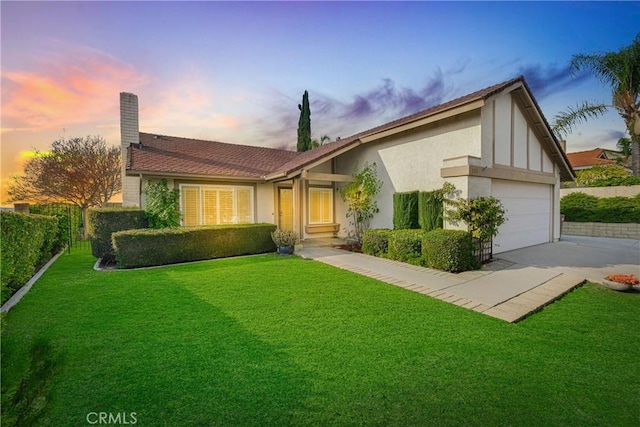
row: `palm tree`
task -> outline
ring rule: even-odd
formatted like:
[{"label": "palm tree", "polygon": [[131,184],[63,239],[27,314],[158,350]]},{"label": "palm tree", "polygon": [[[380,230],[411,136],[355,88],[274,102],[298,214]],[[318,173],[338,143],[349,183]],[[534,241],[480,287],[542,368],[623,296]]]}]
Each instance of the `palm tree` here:
[{"label": "palm tree", "polygon": [[322,146],[328,141],[330,141],[331,137],[325,134],[321,136],[319,140],[317,139],[312,139],[311,144],[311,148],[317,148]]},{"label": "palm tree", "polygon": [[632,170],[635,176],[640,174],[640,32],[630,45],[622,48],[617,52],[609,52],[601,54],[579,54],[573,56],[570,65],[570,70],[574,73],[584,70],[592,74],[603,83],[611,87],[612,93],[612,104],[594,104],[585,102],[560,113],[555,117],[553,129],[558,135],[566,135],[572,131],[574,125],[602,115],[610,108],[614,108],[622,118],[631,139],[632,151]]},{"label": "palm tree", "polygon": [[628,160],[632,153],[632,147],[630,138],[623,137],[619,139],[616,145],[617,149],[621,151],[623,159],[619,158],[615,160],[621,160],[624,165],[628,167]]}]

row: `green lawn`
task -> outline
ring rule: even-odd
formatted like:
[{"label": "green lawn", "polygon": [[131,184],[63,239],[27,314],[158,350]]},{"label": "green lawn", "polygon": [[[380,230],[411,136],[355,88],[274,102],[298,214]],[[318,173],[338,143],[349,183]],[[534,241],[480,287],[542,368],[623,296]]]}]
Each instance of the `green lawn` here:
[{"label": "green lawn", "polygon": [[640,317],[640,294],[622,294],[588,284],[533,316],[515,325],[312,261],[269,255],[214,261],[138,271],[95,272],[92,268],[94,260],[88,251],[62,256],[2,322],[2,425],[25,425],[86,426],[88,412],[133,413],[139,426],[282,425],[443,425],[640,426],[640,341],[637,324]]}]

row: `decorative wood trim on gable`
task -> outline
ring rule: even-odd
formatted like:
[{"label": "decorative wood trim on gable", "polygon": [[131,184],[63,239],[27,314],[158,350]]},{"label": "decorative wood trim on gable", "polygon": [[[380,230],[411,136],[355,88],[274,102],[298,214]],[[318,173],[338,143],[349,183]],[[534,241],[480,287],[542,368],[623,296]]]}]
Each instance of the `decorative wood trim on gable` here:
[{"label": "decorative wood trim on gable", "polygon": [[[540,159],[540,166],[542,171],[544,166],[542,156],[542,151],[546,152],[549,158],[554,164],[558,163],[566,165],[568,170],[570,170],[568,159],[563,155],[560,147],[558,147],[553,137],[549,132],[546,124],[543,118],[534,104],[530,99],[525,87],[519,87],[511,92],[512,96],[527,120],[530,128],[540,143],[542,147]],[[563,179],[573,179],[573,177],[567,174],[561,173]]]},{"label": "decorative wood trim on gable", "polygon": [[[511,106],[510,115],[510,161],[509,165],[512,167],[514,166],[514,162],[515,140],[515,116],[516,112],[515,111],[517,107],[515,102],[513,96],[510,96],[510,108]],[[527,155],[528,157],[528,152]]]},{"label": "decorative wood trim on gable", "polygon": [[463,165],[457,166],[441,168],[440,172],[442,178],[448,178],[464,176],[469,176],[491,178],[516,181],[536,183],[554,185],[557,181],[555,174],[538,172],[517,168],[495,166],[492,168],[485,166]]},{"label": "decorative wood trim on gable", "polygon": [[492,135],[492,139],[491,144],[492,142],[492,164],[496,164],[495,152],[496,154],[496,104],[495,100],[491,100],[492,116],[491,122],[492,126],[492,131],[491,129]]}]

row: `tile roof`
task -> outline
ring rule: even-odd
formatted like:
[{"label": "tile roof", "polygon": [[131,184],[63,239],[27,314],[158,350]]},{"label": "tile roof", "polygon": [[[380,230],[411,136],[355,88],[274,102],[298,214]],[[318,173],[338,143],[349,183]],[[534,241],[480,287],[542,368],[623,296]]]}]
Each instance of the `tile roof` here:
[{"label": "tile roof", "polygon": [[262,178],[279,166],[287,162],[298,155],[296,152],[262,147],[225,143],[144,133],[140,132],[140,145],[134,146],[128,148],[127,169],[136,172],[221,176],[255,178]]},{"label": "tile roof", "polygon": [[[539,111],[539,107],[532,95],[523,77],[520,76],[444,103],[327,144],[315,149],[301,153],[285,150],[159,135],[140,133],[141,145],[128,148],[127,170],[137,172],[150,172],[181,175],[218,176],[239,177],[257,179],[273,179],[298,173],[303,168],[321,160],[332,158],[339,153],[362,143],[361,138],[387,131],[480,100],[485,100],[515,84],[520,83],[524,86]],[[546,119],[542,116],[545,126],[549,128]]]},{"label": "tile roof", "polygon": [[604,149],[600,148],[595,148],[595,149],[577,152],[567,153],[567,157],[570,163],[573,168],[600,165],[616,164],[616,161],[605,158]]}]

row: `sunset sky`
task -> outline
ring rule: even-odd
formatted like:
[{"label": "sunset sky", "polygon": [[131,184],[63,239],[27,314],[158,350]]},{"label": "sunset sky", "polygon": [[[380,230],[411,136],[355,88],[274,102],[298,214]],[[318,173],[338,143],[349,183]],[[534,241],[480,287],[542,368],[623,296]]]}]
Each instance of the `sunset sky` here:
[{"label": "sunset sky", "polygon": [[[345,136],[523,74],[549,121],[561,110],[582,100],[610,102],[610,90],[595,79],[568,74],[567,66],[572,54],[613,51],[630,44],[640,29],[640,2],[459,2],[21,2],[1,1],[1,200],[5,202],[8,177],[22,171],[22,164],[35,149],[46,150],[58,138],[102,134],[110,144],[119,145],[119,91],[134,92],[140,97],[140,131],[237,143],[295,149],[299,102],[305,89],[310,92],[312,135]],[[567,138],[569,152],[598,147],[613,148],[624,131],[623,121],[613,112],[580,127]]]}]

